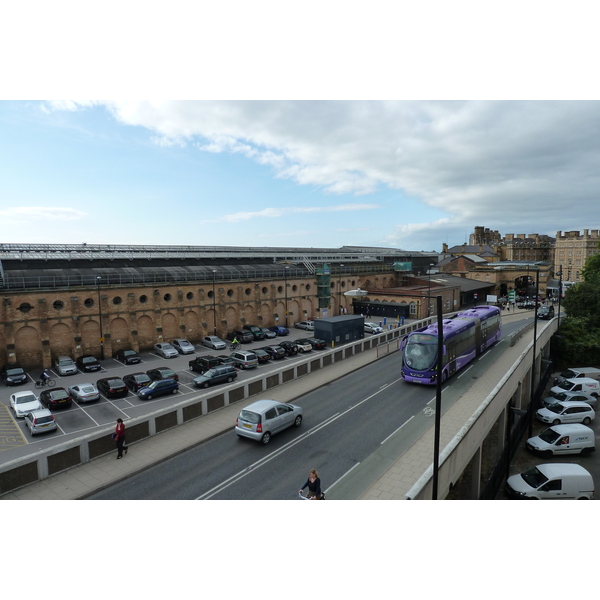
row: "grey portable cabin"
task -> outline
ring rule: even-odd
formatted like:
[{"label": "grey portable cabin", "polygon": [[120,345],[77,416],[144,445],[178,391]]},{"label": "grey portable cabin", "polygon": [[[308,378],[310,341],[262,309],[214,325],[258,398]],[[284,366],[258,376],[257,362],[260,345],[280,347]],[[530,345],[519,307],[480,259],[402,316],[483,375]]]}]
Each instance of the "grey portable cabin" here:
[{"label": "grey portable cabin", "polygon": [[318,319],[314,321],[314,337],[325,340],[330,346],[332,342],[336,345],[358,340],[364,338],[364,317],[356,315],[340,315],[342,316],[329,317]]}]

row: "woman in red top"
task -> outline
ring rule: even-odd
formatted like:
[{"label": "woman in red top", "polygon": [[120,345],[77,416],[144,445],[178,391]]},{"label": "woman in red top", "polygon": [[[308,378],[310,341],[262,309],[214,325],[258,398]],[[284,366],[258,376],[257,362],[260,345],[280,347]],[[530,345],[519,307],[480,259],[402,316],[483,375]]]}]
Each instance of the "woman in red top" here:
[{"label": "woman in red top", "polygon": [[122,419],[118,417],[114,437],[118,451],[117,460],[123,457],[123,450],[126,454],[129,448],[125,446],[125,425]]}]

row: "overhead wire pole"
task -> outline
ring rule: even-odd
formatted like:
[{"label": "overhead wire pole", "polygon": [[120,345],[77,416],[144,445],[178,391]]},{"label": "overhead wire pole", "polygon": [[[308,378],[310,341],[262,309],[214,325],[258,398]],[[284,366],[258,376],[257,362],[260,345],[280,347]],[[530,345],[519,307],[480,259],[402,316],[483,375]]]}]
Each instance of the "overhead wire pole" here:
[{"label": "overhead wire pole", "polygon": [[437,364],[438,376],[436,382],[436,400],[434,434],[433,480],[432,487],[432,499],[437,501],[438,497],[439,463],[440,443],[442,400],[442,378],[443,356],[444,345],[443,340],[443,325],[442,302],[442,295],[436,296],[437,310],[438,344],[437,351],[438,359]]}]

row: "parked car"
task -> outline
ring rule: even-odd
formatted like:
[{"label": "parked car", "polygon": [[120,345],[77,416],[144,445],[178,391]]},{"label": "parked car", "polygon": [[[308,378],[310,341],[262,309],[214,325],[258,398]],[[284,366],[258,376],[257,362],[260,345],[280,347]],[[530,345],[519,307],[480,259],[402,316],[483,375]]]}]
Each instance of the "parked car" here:
[{"label": "parked car", "polygon": [[554,318],[554,307],[552,306],[543,305],[538,308],[537,314],[537,318],[540,319],[548,320]]},{"label": "parked car", "polygon": [[235,339],[241,343],[250,343],[254,341],[254,335],[250,331],[244,330],[236,330],[228,334],[227,338],[231,341]]},{"label": "parked car", "polygon": [[121,362],[126,365],[132,364],[136,364],[141,363],[141,358],[138,353],[133,350],[129,349],[123,349],[118,351],[115,358]]},{"label": "parked car", "polygon": [[175,347],[168,343],[158,343],[154,345],[154,352],[158,355],[166,359],[171,358],[177,357],[179,354]]},{"label": "parked car", "polygon": [[554,425],[572,423],[582,423],[587,426],[595,417],[595,413],[589,404],[582,402],[565,402],[557,401],[556,403],[544,408],[539,409],[536,413],[536,417],[541,421],[545,423],[550,423]]},{"label": "parked car", "polygon": [[16,418],[24,418],[26,414],[43,408],[43,407],[37,396],[32,391],[22,391],[14,393],[10,397],[10,406],[12,409]]},{"label": "parked car", "polygon": [[221,359],[221,364],[231,366],[237,367],[236,361],[230,356],[224,355],[218,355],[217,358]]},{"label": "parked car", "polygon": [[306,342],[307,341],[312,345],[313,349],[323,349],[327,348],[327,342],[324,340],[312,337],[308,338],[306,338]]},{"label": "parked car", "polygon": [[100,394],[97,388],[93,384],[89,383],[77,384],[79,385],[70,386],[67,391],[72,399],[79,403],[84,402],[90,402],[98,400],[100,398]]},{"label": "parked car", "polygon": [[505,487],[506,496],[511,499],[593,499],[594,483],[591,474],[578,464],[566,463],[549,463],[535,466],[520,474],[511,476],[506,480]]},{"label": "parked car", "polygon": [[294,356],[298,354],[298,347],[294,342],[290,341],[284,341],[279,343],[279,346],[283,348],[286,354],[286,356]]},{"label": "parked car", "polygon": [[100,378],[97,382],[97,388],[106,398],[120,398],[128,395],[128,391],[127,387],[122,379],[117,377]]},{"label": "parked car", "polygon": [[122,378],[124,382],[128,389],[137,394],[138,390],[152,382],[152,380],[148,374],[143,372],[137,372],[135,373],[127,374]]},{"label": "parked car", "polygon": [[222,339],[216,336],[205,336],[202,340],[202,344],[207,347],[211,348],[215,350],[221,350],[226,349],[227,345]]},{"label": "parked car", "polygon": [[195,353],[195,349],[194,345],[187,340],[182,338],[177,338],[172,341],[172,344],[178,352],[178,353],[183,355]]},{"label": "parked car", "polygon": [[179,386],[178,380],[170,379],[164,379],[162,380],[157,380],[153,381],[146,387],[141,388],[137,393],[138,397],[143,400],[150,400],[155,397],[163,395],[177,393]]},{"label": "parked car", "polygon": [[265,339],[265,335],[261,328],[257,326],[251,325],[244,325],[243,329],[250,332],[253,336],[254,341],[260,341],[264,339]]},{"label": "parked car", "polygon": [[292,425],[298,427],[302,424],[303,413],[302,408],[296,405],[283,403],[272,400],[263,399],[250,404],[240,412],[236,420],[235,431],[239,437],[245,437],[267,444],[273,435]]},{"label": "parked car", "polygon": [[93,356],[81,356],[76,359],[76,365],[78,369],[85,373],[98,371],[102,369],[101,363]]},{"label": "parked car", "polygon": [[172,379],[177,380],[178,382],[179,378],[175,371],[167,367],[156,367],[158,368],[151,369],[146,372],[149,377],[153,380]]},{"label": "parked car", "polygon": [[269,328],[271,331],[275,332],[277,336],[285,336],[289,335],[289,330],[287,327],[279,326],[274,326]]},{"label": "parked car", "polygon": [[253,349],[253,351],[252,351],[256,356],[258,360],[258,363],[261,364],[265,363],[271,360],[271,355],[262,349]]},{"label": "parked car", "polygon": [[260,328],[264,335],[265,340],[266,339],[272,339],[276,337],[277,337],[277,333],[274,331],[268,328]]},{"label": "parked car", "polygon": [[238,375],[237,370],[232,366],[222,365],[213,368],[194,378],[193,382],[196,387],[205,388],[220,383],[231,383]]},{"label": "parked car", "polygon": [[247,369],[254,368],[258,366],[258,360],[256,355],[254,352],[244,351],[235,351],[230,355],[231,359],[235,362],[235,366],[241,369]]},{"label": "parked car", "polygon": [[50,410],[42,408],[31,412],[25,415],[24,421],[32,436],[41,433],[55,431],[58,427],[54,416]]},{"label": "parked car", "polygon": [[587,402],[595,411],[598,403],[598,398],[593,396],[589,396],[581,392],[569,392],[565,391],[554,396],[547,397],[543,399],[542,406],[549,406],[557,401],[566,402]]},{"label": "parked car", "polygon": [[19,365],[15,363],[11,364],[4,364],[0,372],[0,376],[5,384],[6,386],[15,385],[21,384],[27,382],[27,375],[23,368]]},{"label": "parked car", "polygon": [[306,339],[296,339],[294,342],[298,349],[298,353],[303,353],[312,351],[312,344]]},{"label": "parked car", "polygon": [[66,356],[59,356],[56,361],[55,366],[56,370],[60,376],[64,376],[73,375],[78,373],[77,365],[75,363],[70,357]]},{"label": "parked car", "polygon": [[40,401],[44,406],[53,410],[57,408],[66,408],[71,406],[72,400],[69,394],[63,387],[59,388],[44,389],[40,394]]},{"label": "parked car", "polygon": [[374,323],[370,322],[365,322],[364,325],[364,332],[374,334],[378,334],[383,332],[383,328]]},{"label": "parked car", "polygon": [[190,370],[195,372],[202,373],[216,366],[223,364],[223,360],[221,356],[218,357],[209,355],[202,357],[197,357],[193,360],[188,363]]},{"label": "parked car", "polygon": [[268,345],[270,346],[265,346],[260,349],[266,352],[270,355],[272,359],[281,359],[286,357],[285,349],[280,346],[276,345]]},{"label": "parked car", "polygon": [[296,323],[295,323],[294,327],[299,329],[310,330],[310,331],[314,330],[314,322],[310,320],[308,321],[303,321]]}]

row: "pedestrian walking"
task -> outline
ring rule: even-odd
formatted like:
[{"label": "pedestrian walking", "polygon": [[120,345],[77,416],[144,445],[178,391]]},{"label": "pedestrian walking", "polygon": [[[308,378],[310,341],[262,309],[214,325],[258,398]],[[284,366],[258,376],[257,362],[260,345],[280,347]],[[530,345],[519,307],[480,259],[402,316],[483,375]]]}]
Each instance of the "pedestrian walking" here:
[{"label": "pedestrian walking", "polygon": [[125,425],[122,419],[118,417],[115,432],[113,435],[113,439],[115,440],[118,453],[117,459],[121,459],[123,456],[123,452],[127,453],[128,448],[125,444]]}]

